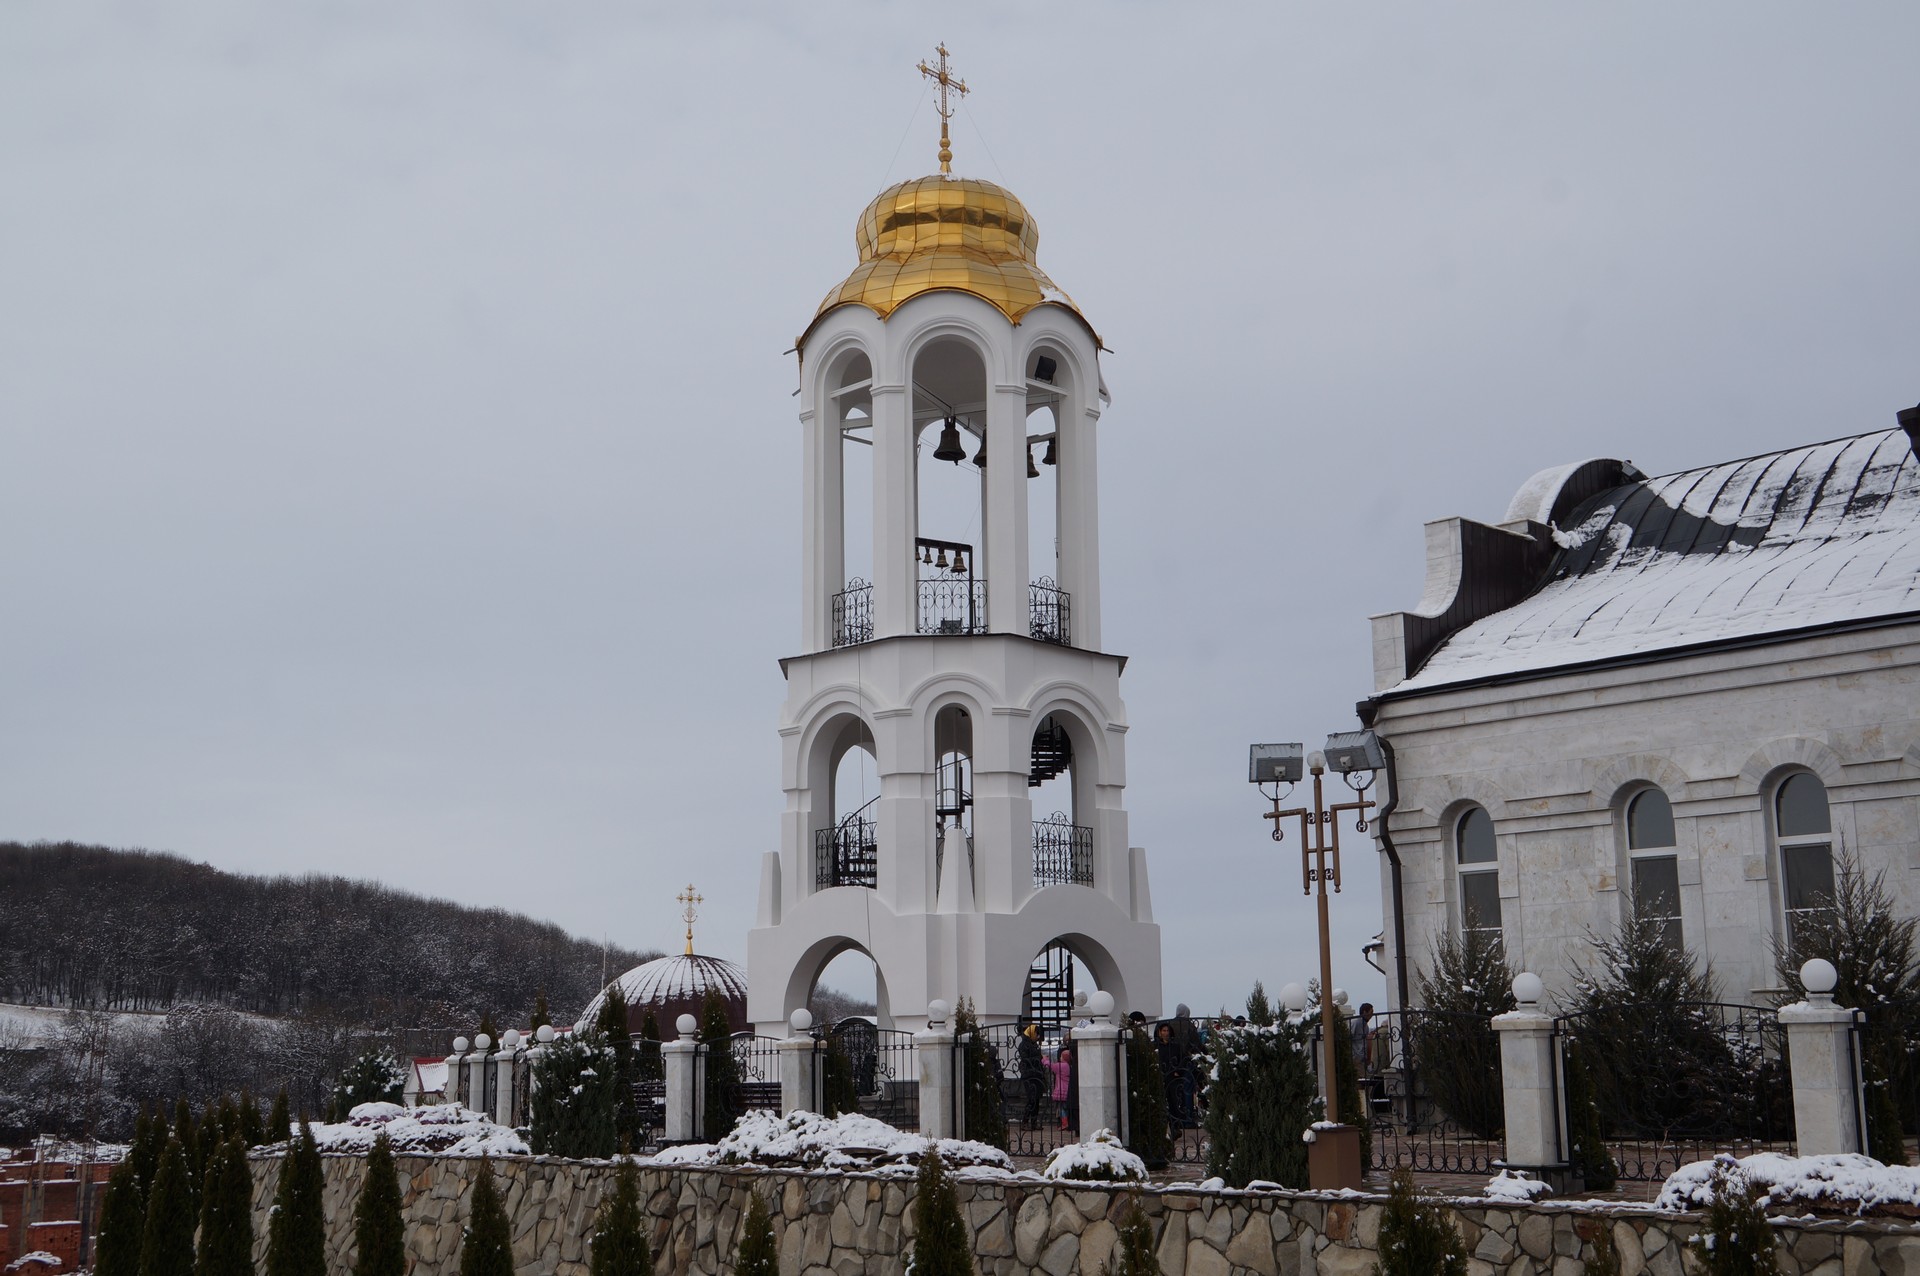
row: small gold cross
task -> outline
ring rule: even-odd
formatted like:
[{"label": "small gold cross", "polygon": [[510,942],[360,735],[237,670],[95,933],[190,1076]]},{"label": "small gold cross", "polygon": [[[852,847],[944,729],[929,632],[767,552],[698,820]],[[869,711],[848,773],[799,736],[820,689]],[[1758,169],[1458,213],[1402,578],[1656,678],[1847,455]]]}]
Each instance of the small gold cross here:
[{"label": "small gold cross", "polygon": [[953,110],[949,97],[950,91],[963,97],[971,91],[963,80],[950,74],[948,63],[949,52],[942,43],[937,48],[938,62],[931,66],[923,60],[917,67],[923,76],[933,80],[938,87],[939,95],[937,110],[941,119],[941,144],[939,155],[942,175],[950,174],[952,154],[950,146],[949,123]]},{"label": "small gold cross", "polygon": [[683,892],[674,898],[685,906],[682,915],[686,925],[686,944],[685,953],[690,956],[694,954],[693,941],[693,924],[697,919],[697,905],[704,902],[704,897],[696,893],[694,886],[690,883]]}]

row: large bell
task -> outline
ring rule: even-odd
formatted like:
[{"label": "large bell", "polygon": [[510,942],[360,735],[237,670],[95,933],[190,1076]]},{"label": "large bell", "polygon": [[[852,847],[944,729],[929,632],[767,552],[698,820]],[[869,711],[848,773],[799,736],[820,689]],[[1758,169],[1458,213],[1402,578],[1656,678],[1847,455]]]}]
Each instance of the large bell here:
[{"label": "large bell", "polygon": [[950,416],[945,419],[938,444],[933,454],[935,459],[955,463],[965,459],[965,452],[960,441],[957,423],[954,417]]},{"label": "large bell", "polygon": [[1042,458],[1042,464],[1052,466],[1057,465],[1056,444],[1056,438],[1049,438],[1045,452]]},{"label": "large bell", "polygon": [[1027,466],[1027,477],[1030,479],[1039,478],[1039,472],[1035,464],[1034,457],[1030,448],[1027,454],[1028,465]]},{"label": "large bell", "polygon": [[973,458],[973,464],[984,470],[987,460],[987,444],[984,433],[981,438],[980,446]]}]

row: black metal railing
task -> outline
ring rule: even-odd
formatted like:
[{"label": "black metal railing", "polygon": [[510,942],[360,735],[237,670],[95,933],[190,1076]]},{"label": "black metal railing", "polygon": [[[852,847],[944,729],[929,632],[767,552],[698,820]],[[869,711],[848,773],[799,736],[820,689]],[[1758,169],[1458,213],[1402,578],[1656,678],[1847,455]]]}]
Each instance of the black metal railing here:
[{"label": "black metal railing", "polygon": [[1064,812],[1057,813],[1033,824],[1034,853],[1033,858],[1034,884],[1036,888],[1057,884],[1093,885],[1093,832],[1091,828],[1072,824]]},{"label": "black metal railing", "polygon": [[1030,585],[1030,636],[1035,640],[1070,646],[1070,596],[1068,592],[1057,587],[1052,578],[1044,577]]},{"label": "black metal railing", "polygon": [[839,647],[872,641],[874,634],[872,584],[864,579],[855,578],[848,581],[846,588],[833,596],[833,646]]},{"label": "black metal railing", "polygon": [[976,578],[934,578],[918,580],[918,608],[917,631],[922,634],[955,635],[986,633],[986,581]]},{"label": "black metal railing", "polygon": [[816,872],[815,890],[844,886],[875,887],[877,870],[877,824],[865,815],[877,798],[832,826],[815,831]]},{"label": "black metal railing", "polygon": [[780,1111],[782,1104],[779,1068],[778,1039],[743,1032],[731,1035],[730,1042],[735,1081],[732,1109],[736,1116],[754,1110]]},{"label": "black metal railing", "polygon": [[904,1130],[919,1130],[918,1098],[918,1064],[912,1032],[878,1028],[864,1018],[848,1018],[815,1035],[825,1044],[842,1053],[846,1058],[860,1112]]}]

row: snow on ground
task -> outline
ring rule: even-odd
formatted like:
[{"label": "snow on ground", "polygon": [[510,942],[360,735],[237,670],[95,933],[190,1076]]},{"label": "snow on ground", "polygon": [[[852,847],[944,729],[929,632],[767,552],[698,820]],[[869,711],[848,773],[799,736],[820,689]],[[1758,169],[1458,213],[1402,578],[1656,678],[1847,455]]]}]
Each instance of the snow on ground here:
[{"label": "snow on ground", "polygon": [[1050,1154],[1041,1172],[1042,1178],[1060,1180],[1146,1182],[1149,1176],[1144,1160],[1127,1149],[1113,1132],[1104,1128],[1097,1131],[1084,1142],[1061,1145]]},{"label": "snow on ground", "polygon": [[[731,1164],[775,1164],[832,1169],[862,1169],[890,1163],[909,1164],[917,1162],[929,1144],[927,1139],[858,1113],[830,1118],[800,1110],[782,1117],[764,1110],[745,1114],[728,1135],[715,1144],[692,1144],[669,1148],[643,1163],[658,1165]],[[936,1141],[940,1156],[949,1166],[976,1166],[1010,1170],[1012,1163],[1007,1154],[979,1142],[943,1139]]]},{"label": "snow on ground", "polygon": [[[1853,1154],[1795,1157],[1768,1152],[1737,1159],[1724,1155],[1718,1160],[1735,1165],[1765,1191],[1768,1212],[1779,1215],[1813,1212],[1863,1215],[1880,1212],[1901,1214],[1911,1218],[1920,1207],[1920,1167],[1888,1166],[1864,1155]],[[1686,1164],[1668,1178],[1653,1206],[1663,1210],[1703,1210],[1710,1201],[1709,1182],[1716,1160]]]},{"label": "snow on ground", "polygon": [[1511,1172],[1503,1168],[1486,1186],[1485,1193],[1489,1199],[1522,1203],[1552,1194],[1548,1184],[1528,1176],[1522,1172]]},{"label": "snow on ground", "polygon": [[432,1153],[452,1156],[525,1155],[531,1150],[514,1130],[494,1124],[484,1115],[452,1103],[409,1109],[393,1103],[375,1102],[354,1106],[346,1122],[311,1126],[321,1152],[364,1153],[372,1148],[378,1134],[385,1131],[395,1153]]}]

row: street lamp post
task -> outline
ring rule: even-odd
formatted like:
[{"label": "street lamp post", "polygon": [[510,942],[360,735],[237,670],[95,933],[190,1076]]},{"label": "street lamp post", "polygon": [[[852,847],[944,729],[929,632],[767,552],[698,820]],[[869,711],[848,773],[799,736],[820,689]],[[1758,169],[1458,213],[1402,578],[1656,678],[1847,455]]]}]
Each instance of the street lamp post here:
[{"label": "street lamp post", "polygon": [[[1340,892],[1339,816],[1354,812],[1356,832],[1366,832],[1365,812],[1376,804],[1364,796],[1384,761],[1377,738],[1369,730],[1329,735],[1326,750],[1304,758],[1302,744],[1253,745],[1250,752],[1250,778],[1273,805],[1263,818],[1273,821],[1272,838],[1284,841],[1286,821],[1299,820],[1304,894],[1316,894],[1320,966],[1322,1058],[1320,1070],[1325,1122],[1336,1128],[1314,1132],[1310,1154],[1310,1185],[1316,1188],[1359,1187],[1363,1167],[1359,1165],[1358,1129],[1340,1124],[1336,1079],[1336,1047],[1328,884]],[[1326,804],[1322,781],[1330,761],[1356,795],[1354,801]],[[1284,809],[1283,804],[1302,775],[1303,765],[1312,776],[1312,805]]]}]

